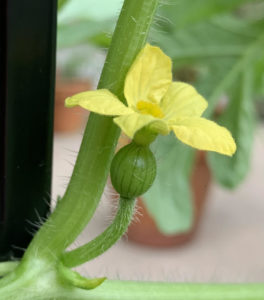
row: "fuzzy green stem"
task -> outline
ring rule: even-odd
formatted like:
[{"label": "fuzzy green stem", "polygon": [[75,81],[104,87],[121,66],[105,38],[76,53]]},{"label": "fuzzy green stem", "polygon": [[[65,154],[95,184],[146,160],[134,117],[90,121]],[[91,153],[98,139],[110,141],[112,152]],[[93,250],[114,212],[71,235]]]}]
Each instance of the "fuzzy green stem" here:
[{"label": "fuzzy green stem", "polygon": [[87,300],[131,300],[137,299],[138,300],[195,300],[264,300],[264,284],[207,284],[177,283],[179,284],[171,283],[145,282],[121,281],[107,281],[96,289],[91,291]]},{"label": "fuzzy green stem", "polygon": [[44,278],[30,289],[25,289],[25,283],[29,282],[21,277],[21,281],[16,283],[1,290],[1,299],[8,300],[45,300],[49,299],[64,300],[151,300],[226,300],[264,300],[264,284],[214,284],[170,283],[148,282],[118,281],[107,280],[101,285],[94,289],[90,290],[81,289],[67,286],[59,286],[56,282],[56,277],[52,274],[47,274],[45,283],[49,285],[48,289],[43,284]]},{"label": "fuzzy green stem", "polygon": [[19,262],[20,261],[9,261],[7,262],[1,262],[0,265],[0,277],[5,275],[12,271],[18,266]]},{"label": "fuzzy green stem", "polygon": [[102,254],[118,241],[126,231],[132,219],[134,210],[135,200],[133,199],[122,199],[121,197],[119,204],[119,208],[115,218],[110,226],[102,233],[93,240],[86,244],[74,250],[65,253],[62,257],[62,261],[65,266],[70,267],[74,267],[82,264]]},{"label": "fuzzy green stem", "polygon": [[[114,151],[120,132],[116,125],[112,122],[112,118],[91,114],[86,128],[81,146],[70,182],[64,196],[60,201],[55,210],[46,223],[39,230],[25,254],[24,261],[33,256],[44,257],[50,260],[57,259],[62,252],[73,242],[90,220],[98,204],[105,185]],[[144,46],[148,32],[159,0],[125,0],[115,31],[99,83],[98,88],[106,88],[116,95],[124,101],[123,92],[124,80],[127,72],[139,50]]]}]

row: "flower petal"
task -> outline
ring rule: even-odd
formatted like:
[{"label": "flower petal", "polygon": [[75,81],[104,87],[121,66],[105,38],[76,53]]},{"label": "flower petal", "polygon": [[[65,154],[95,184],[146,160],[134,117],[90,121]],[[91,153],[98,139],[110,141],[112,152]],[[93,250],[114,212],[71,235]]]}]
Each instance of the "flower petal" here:
[{"label": "flower petal", "polygon": [[165,115],[168,119],[176,117],[200,117],[208,105],[206,100],[197,92],[195,88],[190,85],[186,83],[180,82],[173,82],[170,86],[163,98],[161,104],[160,103],[161,108]]},{"label": "flower petal", "polygon": [[174,123],[171,127],[175,134],[177,138],[186,144],[198,149],[218,152],[229,156],[233,155],[236,150],[236,145],[232,137],[230,132],[224,127],[220,126],[213,122],[202,118],[176,118],[173,123]]},{"label": "flower petal", "polygon": [[159,119],[157,119],[150,115],[143,115],[138,113],[134,113],[132,114],[118,117],[114,118],[114,122],[118,125],[125,134],[132,139],[137,131],[143,128],[144,126],[151,125],[153,131],[157,133],[161,132],[162,133],[164,132],[164,128],[167,128],[168,133],[169,131],[167,124],[163,121]]},{"label": "flower petal", "polygon": [[78,105],[86,109],[99,114],[114,116],[115,115],[123,115],[127,114],[132,113],[132,110],[124,105],[116,96],[106,89],[99,89],[101,90],[89,91],[76,94],[70,97],[65,100],[65,107],[72,107]]},{"label": "flower petal", "polygon": [[172,75],[171,71],[172,65],[171,60],[168,56],[164,54],[160,48],[152,46],[147,44],[139,53],[131,67],[126,77],[124,90],[124,94],[127,101],[129,107],[135,108],[138,101],[142,100],[145,101],[150,101],[155,103],[159,103],[161,99],[164,95],[172,81]]}]

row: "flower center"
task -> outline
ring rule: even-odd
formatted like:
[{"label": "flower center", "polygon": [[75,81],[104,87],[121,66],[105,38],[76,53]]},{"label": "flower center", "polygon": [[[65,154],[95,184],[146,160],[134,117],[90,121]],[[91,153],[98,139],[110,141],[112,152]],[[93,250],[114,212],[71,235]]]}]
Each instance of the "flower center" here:
[{"label": "flower center", "polygon": [[163,118],[164,116],[164,115],[161,109],[158,104],[153,103],[149,102],[147,102],[142,100],[137,103],[137,108],[141,114],[146,114],[151,115],[158,118]]}]

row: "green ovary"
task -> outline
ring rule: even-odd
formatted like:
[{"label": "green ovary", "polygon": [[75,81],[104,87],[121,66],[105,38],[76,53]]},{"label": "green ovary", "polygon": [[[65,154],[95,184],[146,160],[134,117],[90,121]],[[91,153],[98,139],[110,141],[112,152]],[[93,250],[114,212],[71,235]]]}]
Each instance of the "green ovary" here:
[{"label": "green ovary", "polygon": [[135,198],[145,193],[151,186],[156,176],[156,162],[155,158],[153,154],[150,150],[148,146],[142,146],[133,142],[126,146],[119,151],[115,156],[112,162],[110,171],[112,183],[114,187],[121,197],[128,199]]}]

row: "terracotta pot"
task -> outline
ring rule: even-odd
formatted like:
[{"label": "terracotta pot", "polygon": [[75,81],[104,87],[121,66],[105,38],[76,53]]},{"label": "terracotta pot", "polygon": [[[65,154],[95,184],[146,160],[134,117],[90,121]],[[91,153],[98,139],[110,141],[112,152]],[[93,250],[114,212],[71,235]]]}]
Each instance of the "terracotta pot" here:
[{"label": "terracotta pot", "polygon": [[63,105],[66,98],[74,94],[91,89],[91,85],[88,81],[72,80],[67,81],[67,80],[58,79],[56,83],[55,96],[55,109],[54,124],[54,128],[55,132],[72,132],[80,129],[85,122],[89,113],[85,110],[79,107],[67,108]]},{"label": "terracotta pot", "polygon": [[197,152],[196,162],[194,168],[192,175],[191,182],[193,198],[194,214],[194,220],[192,228],[188,232],[174,235],[165,235],[159,231],[155,223],[155,222],[149,214],[141,198],[138,201],[138,210],[137,217],[138,221],[131,224],[128,230],[127,236],[129,240],[142,244],[151,246],[160,247],[168,247],[185,243],[192,239],[197,230],[202,214],[208,190],[211,177],[209,169],[206,162],[205,153],[203,152]]}]

